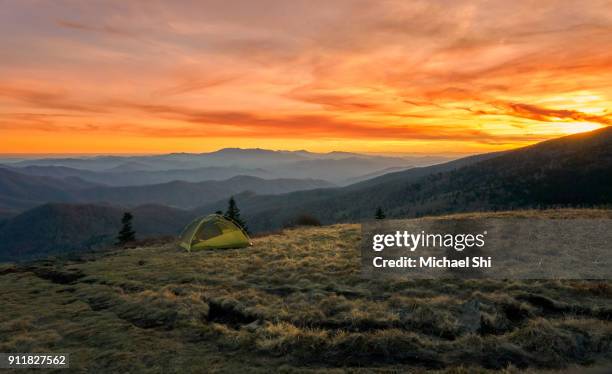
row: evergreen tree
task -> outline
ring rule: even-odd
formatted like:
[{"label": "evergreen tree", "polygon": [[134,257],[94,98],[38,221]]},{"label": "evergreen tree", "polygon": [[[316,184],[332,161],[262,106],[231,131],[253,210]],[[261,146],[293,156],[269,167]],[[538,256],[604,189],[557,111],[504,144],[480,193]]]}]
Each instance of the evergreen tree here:
[{"label": "evergreen tree", "polygon": [[228,203],[228,207],[226,212],[224,216],[230,219],[236,223],[244,230],[248,233],[248,228],[245,221],[240,217],[240,211],[233,196],[229,199]]},{"label": "evergreen tree", "polygon": [[127,243],[135,240],[135,232],[132,227],[132,222],[133,216],[130,212],[125,212],[123,216],[121,221],[122,223],[122,227],[118,234],[117,239],[117,245],[124,245]]},{"label": "evergreen tree", "polygon": [[375,214],[375,218],[378,220],[381,220],[386,218],[384,212],[381,207],[378,207]]}]

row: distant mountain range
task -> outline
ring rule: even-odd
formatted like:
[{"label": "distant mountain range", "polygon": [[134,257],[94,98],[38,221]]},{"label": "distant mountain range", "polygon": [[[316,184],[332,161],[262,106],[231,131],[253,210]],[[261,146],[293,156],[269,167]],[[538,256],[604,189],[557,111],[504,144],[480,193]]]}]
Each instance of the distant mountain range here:
[{"label": "distant mountain range", "polygon": [[23,174],[39,176],[60,177],[76,177],[93,183],[110,186],[135,186],[165,183],[174,181],[197,182],[216,180],[225,180],[239,175],[256,177],[270,179],[274,179],[274,174],[260,168],[251,169],[233,166],[222,167],[220,166],[204,167],[191,169],[173,169],[160,171],[150,170],[133,170],[127,171],[122,165],[105,171],[94,171],[79,169],[63,166],[46,166],[32,165],[23,167],[14,167],[10,169]]},{"label": "distant mountain range", "polygon": [[[235,197],[252,230],[261,231],[277,229],[300,212],[313,215],[325,223],[355,221],[372,218],[377,207],[381,207],[389,217],[409,217],[454,212],[555,206],[560,205],[587,206],[612,204],[612,127],[607,127],[595,131],[573,135],[506,152],[480,155],[461,159],[443,164],[392,173],[342,188],[324,189],[297,192],[275,196],[244,195]],[[220,202],[199,208],[204,212],[221,207]]]},{"label": "distant mountain range", "polygon": [[[278,229],[301,213],[309,213],[324,223],[358,221],[373,218],[376,208],[381,207],[389,217],[406,217],[468,211],[561,206],[609,206],[612,202],[612,127],[607,127],[591,132],[573,135],[510,151],[473,156],[441,164],[389,173],[347,186],[330,188],[326,182],[298,180],[268,181],[259,178],[242,176],[224,181],[195,183],[174,182],[149,186],[115,187],[95,185],[73,176],[61,179],[20,174],[10,170],[0,169],[0,211],[38,201],[71,201],[75,197],[88,201],[107,201],[117,205],[134,205],[154,201],[180,206],[202,205],[194,209],[184,210],[157,205],[134,206],[128,209],[134,213],[136,230],[141,236],[177,233],[191,218],[226,208],[227,196],[234,194],[243,215],[252,231],[259,232]],[[28,258],[60,251],[94,248],[111,242],[119,226],[120,215],[126,208],[100,205],[48,204],[28,211],[0,223],[0,259]],[[255,158],[277,157],[264,151],[254,150]],[[283,189],[305,189],[284,194]],[[230,155],[244,151],[224,150]],[[302,155],[297,151],[291,158],[298,158]]]},{"label": "distant mountain range", "polygon": [[233,195],[246,192],[258,194],[278,194],[301,190],[330,187],[334,186],[327,181],[308,179],[272,179],[268,180],[249,176],[237,176],[223,181],[206,181],[197,183],[180,181],[176,181],[160,184],[140,186],[116,187],[97,187],[82,189],[73,193],[77,201],[90,202],[102,202],[119,205],[130,206],[153,203],[189,209],[209,203],[226,199]]},{"label": "distant mountain range", "polygon": [[186,208],[193,208],[205,204],[228,198],[232,195],[247,191],[252,193],[263,194],[275,194],[315,188],[332,187],[330,183],[322,180],[302,179],[265,179],[248,176],[238,176],[222,181],[206,181],[197,183],[180,181],[175,181],[166,183],[140,186],[115,187],[103,186],[84,181],[77,177],[65,177],[61,178],[34,176],[17,173],[12,170],[0,168],[0,208],[13,211],[32,207],[49,202],[94,203],[103,203],[126,206],[133,206],[145,204],[156,204]]},{"label": "distant mountain range", "polygon": [[20,160],[10,162],[4,159],[4,166],[9,167],[18,172],[31,175],[61,177],[77,177],[90,182],[116,186],[127,186],[162,183],[178,180],[193,182],[227,179],[239,175],[245,175],[263,178],[323,179],[335,184],[343,185],[351,183],[353,179],[394,167],[404,168],[434,164],[447,161],[445,157],[385,157],[342,152],[316,153],[304,151],[276,151],[257,149],[226,148],[215,152],[195,154],[182,153],[148,156],[106,156],[67,158],[51,158]]}]

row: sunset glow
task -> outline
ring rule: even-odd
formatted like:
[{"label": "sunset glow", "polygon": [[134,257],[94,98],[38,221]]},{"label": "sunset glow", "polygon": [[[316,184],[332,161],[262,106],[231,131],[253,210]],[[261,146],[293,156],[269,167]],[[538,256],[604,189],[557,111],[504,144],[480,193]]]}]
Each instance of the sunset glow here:
[{"label": "sunset glow", "polygon": [[48,153],[203,152],[225,147],[257,147],[275,149],[335,150],[382,153],[473,153],[513,148],[562,135],[591,130],[612,124],[612,2],[591,0],[588,7],[569,1],[512,2],[430,1],[169,1],[42,2],[25,0],[3,2],[0,18],[0,153]]}]

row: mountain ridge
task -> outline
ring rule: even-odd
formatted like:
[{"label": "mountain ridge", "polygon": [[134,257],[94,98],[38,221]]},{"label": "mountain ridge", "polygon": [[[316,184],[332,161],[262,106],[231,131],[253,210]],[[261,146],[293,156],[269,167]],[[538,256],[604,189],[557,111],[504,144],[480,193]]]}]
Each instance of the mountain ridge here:
[{"label": "mountain ridge", "polygon": [[116,185],[137,185],[168,182],[171,174],[174,178],[197,182],[213,179],[227,178],[239,174],[244,174],[272,178],[302,178],[325,179],[335,184],[345,183],[347,179],[390,167],[408,167],[425,161],[416,157],[414,163],[411,158],[392,157],[341,152],[317,153],[305,151],[279,151],[260,149],[226,148],[206,153],[176,153],[160,155],[136,156],[107,156],[31,159],[9,162],[4,165],[15,169],[26,168],[25,173],[49,175],[52,171],[41,168],[66,167],[71,169],[57,170],[65,174],[69,173],[94,182]]},{"label": "mountain ridge", "polygon": [[0,208],[11,210],[29,208],[48,202],[92,203],[99,202],[120,205],[132,206],[150,203],[154,203],[187,208],[191,208],[220,199],[228,198],[232,195],[247,191],[251,191],[261,194],[275,194],[313,188],[329,187],[334,185],[322,180],[286,178],[266,179],[253,176],[244,176],[240,175],[219,181],[213,180],[198,182],[190,182],[177,180],[163,183],[133,186],[105,186],[84,181],[78,177],[65,177],[57,178],[45,176],[33,176],[19,173],[10,169],[0,168]]},{"label": "mountain ridge", "polygon": [[[278,229],[296,213],[312,214],[324,223],[348,222],[372,218],[377,207],[382,207],[388,216],[406,218],[427,215],[476,210],[489,210],[561,205],[592,205],[612,203],[612,127],[605,127],[597,130],[550,140],[526,147],[504,152],[472,156],[442,164],[421,168],[415,168],[389,174],[342,188],[302,191],[274,196],[255,196],[237,195],[236,199],[252,229],[264,231]],[[218,203],[200,207],[201,211],[213,210],[218,207]]]}]

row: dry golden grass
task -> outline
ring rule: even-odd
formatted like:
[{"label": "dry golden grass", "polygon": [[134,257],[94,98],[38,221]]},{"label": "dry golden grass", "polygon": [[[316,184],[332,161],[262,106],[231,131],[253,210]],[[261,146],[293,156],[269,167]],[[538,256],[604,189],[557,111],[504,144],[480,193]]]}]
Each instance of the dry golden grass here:
[{"label": "dry golden grass", "polygon": [[456,214],[431,217],[431,219],[458,218],[477,218],[481,217],[494,218],[532,218],[561,219],[584,218],[589,218],[608,219],[612,218],[612,210],[608,209],[589,209],[565,208],[563,209],[555,209],[539,210],[531,209],[495,212],[480,212],[460,213]]},{"label": "dry golden grass", "polygon": [[[253,248],[186,253],[168,245],[132,249],[96,255],[79,261],[56,261],[28,266],[0,265],[0,352],[70,351],[73,368],[98,372],[307,372],[421,372],[470,373],[487,372],[518,373],[605,365],[612,357],[612,302],[611,283],[598,281],[404,280],[369,280],[361,278],[359,251],[360,229],[358,225],[340,225],[290,229],[278,234],[254,239]],[[559,217],[609,215],[609,211],[568,211],[493,213],[497,217],[545,215]],[[465,304],[478,301],[479,328],[475,330],[465,324]]]}]

